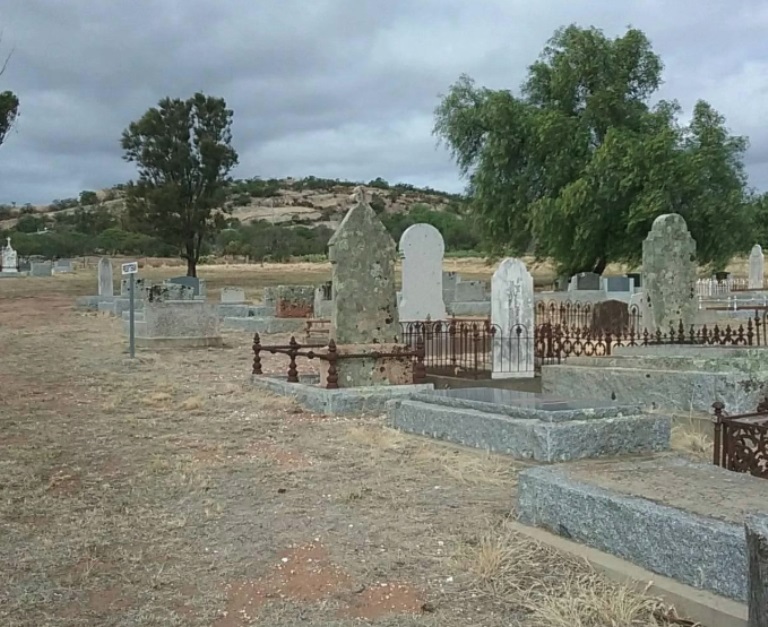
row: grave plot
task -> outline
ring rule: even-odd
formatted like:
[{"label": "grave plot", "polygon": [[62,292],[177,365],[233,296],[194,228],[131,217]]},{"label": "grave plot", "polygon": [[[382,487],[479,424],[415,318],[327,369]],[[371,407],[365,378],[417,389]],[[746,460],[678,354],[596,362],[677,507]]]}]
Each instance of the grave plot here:
[{"label": "grave plot", "polygon": [[743,527],[749,514],[768,514],[768,481],[746,474],[732,472],[713,465],[689,462],[672,456],[658,455],[647,458],[630,460],[595,460],[528,469],[520,474],[519,479],[516,513],[522,523],[543,528],[578,542],[627,560],[651,571],[674,579],[682,583],[742,602],[747,600],[747,546]]},{"label": "grave plot", "polygon": [[669,447],[671,424],[669,417],[644,413],[638,405],[623,405],[608,401],[573,401],[563,398],[496,388],[465,388],[421,393],[408,400],[398,399],[386,403],[390,425],[400,430],[509,455],[521,459],[551,462],[634,453],[647,453],[665,450]]}]

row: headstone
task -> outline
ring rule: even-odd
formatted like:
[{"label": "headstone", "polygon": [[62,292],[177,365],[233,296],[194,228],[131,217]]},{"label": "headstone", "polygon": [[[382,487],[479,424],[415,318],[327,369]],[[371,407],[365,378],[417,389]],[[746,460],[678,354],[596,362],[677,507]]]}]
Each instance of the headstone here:
[{"label": "headstone", "polygon": [[245,302],[245,293],[243,289],[238,287],[223,287],[221,291],[220,298],[220,303],[230,303],[239,304]]},{"label": "headstone", "polygon": [[53,274],[66,273],[71,273],[73,269],[71,259],[59,259],[55,262],[52,270]]},{"label": "headstone", "polygon": [[631,278],[627,276],[611,276],[603,278],[606,292],[632,292],[633,283]]},{"label": "headstone", "polygon": [[311,318],[313,314],[315,290],[313,286],[279,285],[276,291],[276,317],[281,318]]},{"label": "headstone", "polygon": [[429,319],[435,321],[447,319],[447,315],[443,297],[443,283],[442,266],[445,246],[440,231],[430,224],[415,224],[404,230],[399,243],[399,251],[402,258],[402,297],[399,307],[399,316],[401,320],[418,321]]},{"label": "headstone", "polygon": [[573,276],[571,280],[571,284],[572,290],[584,291],[588,290],[593,291],[597,291],[601,290],[601,276],[592,272],[584,272]]},{"label": "headstone", "polygon": [[396,248],[390,235],[371,207],[366,202],[358,202],[348,212],[329,242],[329,258],[332,270],[333,302],[330,337],[338,344],[383,344],[396,342],[399,335],[399,324],[397,308],[395,276]]},{"label": "headstone", "polygon": [[492,342],[492,378],[531,378],[535,376],[534,331],[535,320],[533,278],[522,261],[515,258],[507,258],[500,263],[492,278],[491,291],[492,322],[495,332]]},{"label": "headstone", "polygon": [[331,315],[332,299],[332,283],[328,281],[315,287],[314,295],[313,316],[319,319],[329,319]]},{"label": "headstone", "polygon": [[30,269],[30,275],[34,277],[42,277],[51,276],[53,264],[49,261],[44,261],[42,262],[31,262]]},{"label": "headstone", "polygon": [[2,249],[1,262],[1,269],[4,274],[14,274],[18,273],[18,259],[17,252],[11,247],[11,238],[7,236],[7,245]]},{"label": "headstone", "polygon": [[463,280],[458,280],[455,286],[455,300],[462,302],[479,302],[487,299],[487,286],[484,281],[474,280],[465,281]]},{"label": "headstone", "polygon": [[111,297],[114,296],[113,270],[111,260],[107,257],[103,257],[99,260],[98,267],[98,295]]},{"label": "headstone", "polygon": [[168,283],[182,285],[190,287],[193,291],[195,296],[201,295],[201,280],[196,277],[184,276],[177,276],[179,277],[174,277],[167,280]]},{"label": "headstone", "polygon": [[614,300],[606,300],[594,304],[592,310],[591,333],[598,335],[604,335],[608,333],[615,336],[629,331],[629,305],[625,302]]},{"label": "headstone", "polygon": [[656,218],[642,248],[643,268],[643,279],[648,317],[644,316],[643,322],[649,332],[677,330],[681,323],[686,332],[694,322],[697,309],[696,302],[696,242],[692,237],[682,216],[673,213],[662,215]]},{"label": "headstone", "polygon": [[763,289],[764,285],[764,255],[760,245],[756,244],[751,251],[749,259],[749,272],[748,289]]}]

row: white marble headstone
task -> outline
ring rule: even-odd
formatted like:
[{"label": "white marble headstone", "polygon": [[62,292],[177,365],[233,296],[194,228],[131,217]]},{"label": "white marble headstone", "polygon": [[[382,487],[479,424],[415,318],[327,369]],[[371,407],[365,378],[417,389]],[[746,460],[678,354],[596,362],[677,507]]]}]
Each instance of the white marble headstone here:
[{"label": "white marble headstone", "polygon": [[760,245],[756,244],[751,251],[749,259],[749,272],[748,289],[763,289],[764,283],[764,255]]},{"label": "white marble headstone", "polygon": [[13,274],[18,273],[18,261],[17,252],[12,248],[10,237],[7,237],[7,245],[3,247],[1,260],[3,273]]},{"label": "white marble headstone", "polygon": [[534,330],[535,318],[533,278],[522,261],[516,258],[507,258],[502,261],[492,277],[491,290],[492,323],[495,329],[492,350],[493,378],[531,378],[535,376],[535,353]]},{"label": "white marble headstone", "polygon": [[114,296],[114,284],[112,262],[108,257],[103,257],[99,260],[98,267],[98,295],[111,297]]},{"label": "white marble headstone", "polygon": [[403,321],[443,320],[448,318],[443,298],[443,278],[442,265],[444,253],[444,241],[440,232],[432,225],[421,223],[412,225],[403,232],[399,242],[399,251],[402,258],[402,297],[399,307],[399,318]]},{"label": "white marble headstone", "polygon": [[239,287],[222,287],[220,295],[220,303],[240,304],[244,303],[246,299],[244,289]]}]

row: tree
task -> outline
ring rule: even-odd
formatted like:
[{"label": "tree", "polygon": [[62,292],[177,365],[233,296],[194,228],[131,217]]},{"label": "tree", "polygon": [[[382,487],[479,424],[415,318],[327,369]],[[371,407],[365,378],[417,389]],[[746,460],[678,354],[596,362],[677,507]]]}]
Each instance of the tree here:
[{"label": "tree", "polygon": [[224,204],[229,171],[237,164],[238,155],[231,145],[232,110],[227,109],[224,99],[197,94],[187,100],[165,98],[124,131],[121,140],[125,160],[137,163],[139,170],[139,181],[129,183],[126,189],[126,203],[132,226],[145,233],[158,236],[178,249],[187,262],[187,275],[196,277],[196,267],[207,239],[215,234],[225,223],[223,213],[230,211]]},{"label": "tree", "polygon": [[[3,144],[8,132],[12,127],[18,116],[19,108],[19,101],[17,96],[12,92],[7,90],[0,93],[0,145]],[[4,73],[11,55],[9,54],[0,67],[0,77]]]},{"label": "tree", "polygon": [[705,102],[697,103],[690,126],[682,127],[676,119],[681,110],[676,103],[662,101],[652,107],[649,100],[661,83],[662,63],[641,31],[629,28],[624,36],[609,40],[598,28],[583,29],[573,25],[557,31],[529,72],[519,97],[506,90],[497,91],[476,87],[471,78],[462,76],[442,99],[435,112],[434,132],[449,148],[463,176],[467,178],[471,204],[493,253],[523,254],[533,249],[539,258],[551,257],[564,275],[587,270],[602,273],[609,261],[635,263],[641,259],[641,244],[656,216],[675,211],[684,216],[698,245],[699,262],[719,267],[744,246],[741,236],[748,225],[743,160],[747,140],[727,134],[723,118]]}]

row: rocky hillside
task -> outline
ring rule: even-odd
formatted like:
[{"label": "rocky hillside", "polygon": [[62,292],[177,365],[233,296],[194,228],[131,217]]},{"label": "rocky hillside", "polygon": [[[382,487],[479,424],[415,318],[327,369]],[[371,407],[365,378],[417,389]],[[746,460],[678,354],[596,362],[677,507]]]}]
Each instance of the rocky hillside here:
[{"label": "rocky hillside", "polygon": [[[463,201],[461,196],[428,189],[419,189],[405,184],[391,185],[379,178],[366,184],[309,177],[303,179],[258,179],[236,180],[229,186],[226,204],[233,217],[244,223],[262,220],[274,224],[324,225],[335,229],[351,204],[350,196],[355,186],[360,185],[365,189],[377,213],[404,213],[416,205],[425,205],[436,211],[457,210]],[[71,213],[80,209],[91,210],[100,206],[116,213],[124,208],[123,193],[124,186],[120,185],[112,189],[82,192],[79,199],[55,200],[50,205],[21,207],[0,206],[0,228],[12,228],[23,213],[32,213],[53,218],[58,212]]]}]

